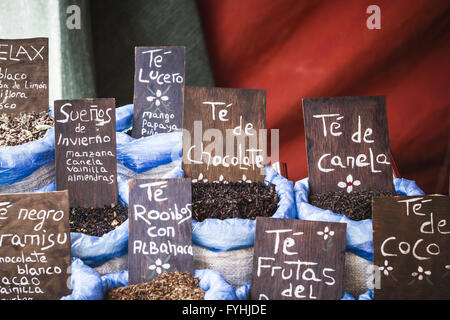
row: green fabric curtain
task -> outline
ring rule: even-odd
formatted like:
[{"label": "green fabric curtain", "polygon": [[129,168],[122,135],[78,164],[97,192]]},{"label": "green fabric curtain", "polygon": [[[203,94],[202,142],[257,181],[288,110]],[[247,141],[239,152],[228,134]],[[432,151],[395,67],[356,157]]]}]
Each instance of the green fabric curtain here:
[{"label": "green fabric curtain", "polygon": [[[195,0],[136,0],[130,1],[112,0],[0,0],[0,39],[11,39],[41,37],[49,37],[50,105],[54,100],[99,97],[116,97],[117,106],[133,102],[134,63],[134,46],[159,46],[182,45],[186,46],[186,85],[213,86],[214,82]],[[75,4],[80,10],[80,28],[72,29],[67,27],[67,20],[73,18],[73,12],[66,9]]]}]

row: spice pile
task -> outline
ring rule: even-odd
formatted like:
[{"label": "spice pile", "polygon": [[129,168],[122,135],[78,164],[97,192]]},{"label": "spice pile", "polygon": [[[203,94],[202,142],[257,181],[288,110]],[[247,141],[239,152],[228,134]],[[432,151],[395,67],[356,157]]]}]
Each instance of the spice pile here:
[{"label": "spice pile", "polygon": [[151,282],[121,287],[108,291],[105,296],[105,300],[204,300],[205,291],[198,286],[199,282],[199,279],[186,272],[168,272],[160,275],[151,281]]},{"label": "spice pile", "polygon": [[4,113],[0,114],[0,146],[16,146],[42,138],[48,130],[54,126],[54,119],[49,116],[49,112],[42,112],[40,113],[32,112],[30,113],[21,113],[15,116]]},{"label": "spice pile", "polygon": [[332,210],[333,212],[342,214],[353,220],[357,221],[372,218],[372,211],[371,202],[373,197],[382,196],[395,196],[396,193],[384,191],[364,191],[348,193],[344,191],[337,191],[339,192],[334,192],[312,195],[309,198],[309,203],[317,207],[327,210]]},{"label": "spice pile", "polygon": [[275,190],[275,185],[271,184],[267,186],[261,182],[244,183],[240,182],[221,183],[202,182],[192,183],[192,200],[193,218],[198,221],[202,221],[208,218],[226,219],[229,218],[255,219],[257,216],[262,217],[270,217],[277,211],[278,196]]},{"label": "spice pile", "polygon": [[70,232],[79,232],[94,236],[100,236],[113,230],[119,226],[128,219],[128,208],[120,205],[105,206],[104,208],[71,208],[70,217]]}]

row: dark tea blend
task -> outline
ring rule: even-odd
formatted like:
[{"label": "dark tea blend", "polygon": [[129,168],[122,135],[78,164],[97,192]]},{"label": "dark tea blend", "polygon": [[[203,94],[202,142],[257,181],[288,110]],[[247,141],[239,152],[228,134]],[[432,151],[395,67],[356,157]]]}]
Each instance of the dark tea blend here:
[{"label": "dark tea blend", "polygon": [[309,202],[310,204],[325,210],[330,210],[334,212],[342,214],[353,220],[357,221],[372,218],[372,213],[371,202],[373,197],[382,196],[395,196],[395,193],[387,191],[364,191],[347,193],[346,191],[339,191],[337,192],[333,192],[317,194],[309,196]]},{"label": "dark tea blend", "polygon": [[28,113],[21,113],[18,115],[13,115],[4,113],[0,114],[0,146],[15,146],[19,145],[40,139],[45,135],[48,130],[54,126],[54,119],[49,114],[49,112],[43,112],[39,113],[33,112]]},{"label": "dark tea blend", "polygon": [[121,287],[108,291],[105,296],[105,300],[204,300],[205,291],[198,286],[200,280],[189,273],[185,272],[169,272],[161,274],[150,282],[143,283]]},{"label": "dark tea blend", "polygon": [[231,218],[254,219],[257,217],[270,217],[276,212],[279,199],[275,189],[275,185],[271,184],[267,186],[262,182],[256,182],[248,183],[236,182],[224,183],[198,182],[192,184],[192,198],[193,218],[198,221],[202,221],[208,218],[226,219]]},{"label": "dark tea blend", "polygon": [[128,208],[120,205],[113,206],[106,206],[103,208],[71,208],[70,215],[70,232],[79,232],[94,236],[101,236],[115,229],[128,219]]}]

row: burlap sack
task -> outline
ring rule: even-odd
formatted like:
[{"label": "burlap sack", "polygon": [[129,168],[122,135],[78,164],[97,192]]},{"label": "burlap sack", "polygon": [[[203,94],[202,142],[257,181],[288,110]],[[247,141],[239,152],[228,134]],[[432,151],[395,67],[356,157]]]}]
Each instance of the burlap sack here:
[{"label": "burlap sack", "polygon": [[251,247],[244,249],[221,252],[215,252],[199,246],[193,245],[194,261],[194,269],[203,269],[205,268],[219,271],[228,282],[235,287],[238,287],[242,285],[251,283],[252,278],[253,258],[253,247]]},{"label": "burlap sack", "polygon": [[120,257],[118,257],[114,258],[95,268],[94,269],[101,275],[103,275],[118,272],[124,270],[128,270],[128,254],[127,254]]},{"label": "burlap sack", "polygon": [[[199,246],[193,245],[194,261],[194,270],[205,269],[210,269],[219,271],[228,282],[235,287],[250,283],[251,282],[253,251],[253,247],[247,249],[235,250],[224,252],[214,252]],[[101,275],[117,272],[128,269],[128,255],[124,255],[110,260],[99,266],[94,269]]]},{"label": "burlap sack", "polygon": [[373,283],[373,278],[372,274],[373,266],[373,262],[365,259],[354,254],[350,252],[346,252],[345,259],[344,286],[344,291],[350,294],[356,298],[360,295],[364,293],[371,288],[371,283]]}]

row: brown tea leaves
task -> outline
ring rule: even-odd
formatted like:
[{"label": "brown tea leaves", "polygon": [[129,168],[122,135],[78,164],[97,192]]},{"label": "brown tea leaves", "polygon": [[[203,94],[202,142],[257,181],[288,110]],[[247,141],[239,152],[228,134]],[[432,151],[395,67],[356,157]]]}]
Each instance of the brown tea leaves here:
[{"label": "brown tea leaves", "polygon": [[160,275],[150,282],[127,286],[118,288],[108,291],[105,297],[106,300],[204,300],[205,291],[198,286],[200,280],[189,273],[185,272],[168,272]]},{"label": "brown tea leaves", "polygon": [[309,200],[310,204],[325,210],[330,210],[336,213],[342,214],[353,220],[357,221],[372,218],[372,211],[371,202],[373,197],[384,196],[395,196],[395,193],[386,191],[364,191],[348,193],[344,191],[340,191],[336,192],[333,192],[310,195]]},{"label": "brown tea leaves", "polygon": [[224,219],[231,218],[254,219],[259,216],[264,217],[270,217],[277,211],[278,196],[275,190],[275,185],[271,184],[267,186],[261,182],[243,183],[239,182],[221,183],[199,182],[192,184],[192,195],[193,217],[196,220],[201,222],[205,219],[210,218]]},{"label": "brown tea leaves", "polygon": [[79,232],[94,236],[101,236],[115,229],[128,219],[128,208],[120,205],[113,206],[106,206],[102,208],[71,208],[70,215],[70,232]]}]

